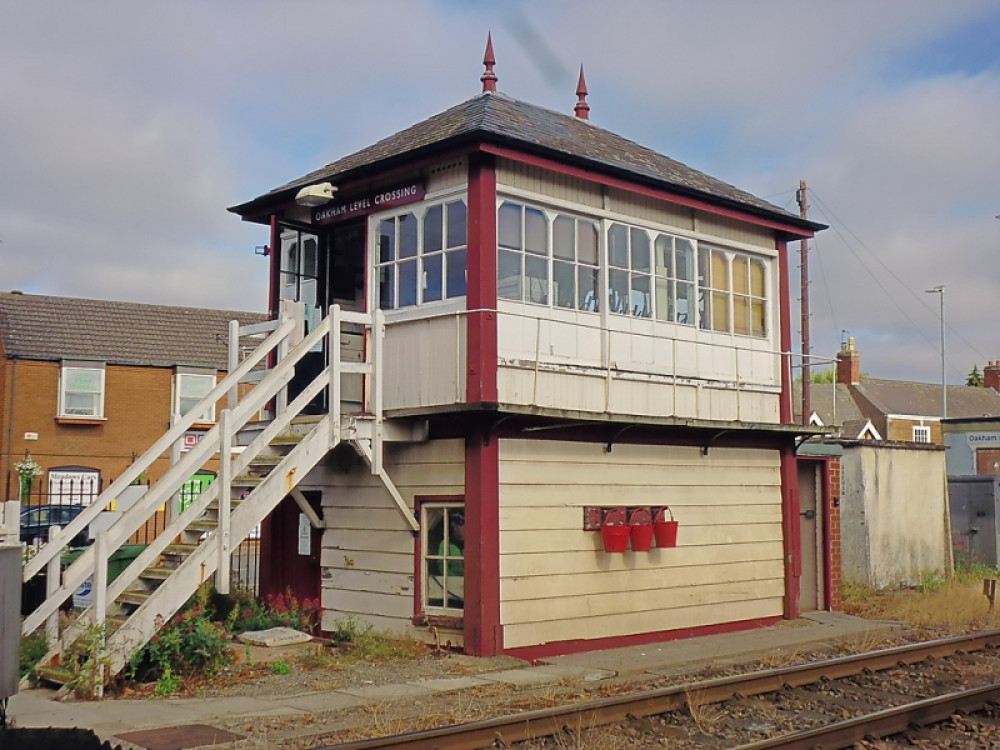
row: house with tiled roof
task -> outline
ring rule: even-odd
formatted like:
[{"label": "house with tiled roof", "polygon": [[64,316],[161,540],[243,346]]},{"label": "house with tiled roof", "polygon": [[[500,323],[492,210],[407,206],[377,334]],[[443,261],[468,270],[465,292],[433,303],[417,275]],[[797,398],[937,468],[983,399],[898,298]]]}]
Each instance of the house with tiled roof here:
[{"label": "house with tiled roof", "polygon": [[[211,487],[177,522],[199,524],[203,512],[217,513],[217,531],[197,525],[150,544],[142,559],[108,588],[108,611],[129,616],[107,643],[112,672],[209,575],[228,587],[227,550],[261,522],[261,588],[320,598],[324,631],[344,618],[481,655],[509,654],[526,658],[756,627],[839,606],[835,478],[828,455],[799,455],[802,438],[821,432],[793,420],[788,245],[825,228],[594,124],[582,69],[572,112],[558,113],[499,92],[490,43],[481,94],[229,210],[269,233],[270,298],[274,330],[244,365],[266,358],[271,370],[232,412],[231,435],[265,398],[274,400],[273,416]],[[170,551],[178,534],[188,540],[184,559],[164,583],[140,571]],[[230,439],[219,425],[197,448],[226,455]],[[65,573],[67,586],[89,571],[94,560],[82,557]],[[42,622],[56,602],[52,596],[22,627]],[[53,554],[43,550],[25,573],[30,576]],[[164,478],[148,502],[172,489]]]},{"label": "house with tiled roof", "polygon": [[[173,414],[182,414],[208,392],[227,368],[227,343],[229,320],[247,324],[265,320],[264,314],[6,292],[0,292],[0,455],[3,471],[4,498],[16,501],[21,493],[14,464],[29,453],[45,472],[34,482],[31,502],[89,502],[107,482],[117,477],[170,426]],[[215,422],[216,410],[206,410],[186,438],[194,442]],[[156,481],[165,472],[169,456],[162,456],[145,474],[147,480]]]}]

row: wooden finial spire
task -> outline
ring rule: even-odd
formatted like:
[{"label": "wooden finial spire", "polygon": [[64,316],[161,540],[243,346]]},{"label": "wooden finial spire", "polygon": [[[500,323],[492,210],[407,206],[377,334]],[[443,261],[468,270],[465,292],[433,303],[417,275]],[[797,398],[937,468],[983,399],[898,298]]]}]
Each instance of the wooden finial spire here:
[{"label": "wooden finial spire", "polygon": [[584,75],[583,65],[581,63],[578,85],[576,91],[578,101],[574,108],[576,116],[581,119],[588,120],[589,116],[590,105],[586,101],[586,97],[588,93]]},{"label": "wooden finial spire", "polygon": [[492,45],[491,35],[488,31],[488,37],[486,49],[483,62],[486,70],[481,79],[483,85],[482,92],[496,92],[497,77],[493,70],[493,66],[497,63],[496,62]]}]

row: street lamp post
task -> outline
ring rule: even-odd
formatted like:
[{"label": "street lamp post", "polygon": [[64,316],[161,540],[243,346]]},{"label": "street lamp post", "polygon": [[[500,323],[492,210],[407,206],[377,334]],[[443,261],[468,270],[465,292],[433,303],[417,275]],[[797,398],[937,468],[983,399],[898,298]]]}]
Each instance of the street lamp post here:
[{"label": "street lamp post", "polygon": [[947,418],[947,398],[946,375],[945,321],[945,285],[938,285],[930,289],[925,290],[926,293],[935,293],[940,295],[940,338],[941,360],[942,420]]}]

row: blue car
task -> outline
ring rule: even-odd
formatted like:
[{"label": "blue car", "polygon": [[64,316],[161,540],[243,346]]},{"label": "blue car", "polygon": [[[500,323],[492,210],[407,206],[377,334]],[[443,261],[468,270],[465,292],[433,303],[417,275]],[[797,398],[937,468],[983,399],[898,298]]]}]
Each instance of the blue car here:
[{"label": "blue car", "polygon": [[[49,529],[54,526],[64,528],[82,512],[85,506],[79,505],[69,505],[45,504],[47,505],[28,506],[21,509],[20,516],[20,540],[34,546],[37,539],[44,543],[48,541]],[[89,542],[86,530],[82,530],[72,541],[71,546],[82,546]]]}]

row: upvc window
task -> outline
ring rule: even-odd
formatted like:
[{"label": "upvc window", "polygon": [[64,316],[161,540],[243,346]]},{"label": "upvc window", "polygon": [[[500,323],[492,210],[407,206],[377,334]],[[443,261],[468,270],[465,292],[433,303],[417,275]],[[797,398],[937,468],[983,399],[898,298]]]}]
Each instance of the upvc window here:
[{"label": "upvc window", "polygon": [[464,506],[459,503],[433,503],[422,504],[422,558],[423,602],[425,611],[437,610],[444,614],[460,614],[464,606],[464,521]]},{"label": "upvc window", "polygon": [[659,233],[654,240],[655,274],[655,316],[657,320],[695,326],[696,319],[695,272],[695,254],[694,243],[688,239]]},{"label": "upvc window", "polygon": [[609,276],[608,303],[610,312],[647,318],[652,316],[651,273],[651,251],[649,235],[642,229],[615,223],[608,228],[608,256]]},{"label": "upvc window", "polygon": [[103,418],[104,414],[105,371],[103,363],[98,364],[68,363],[63,363],[60,375],[59,416],[68,417],[80,417]]},{"label": "upvc window", "polygon": [[920,443],[931,443],[930,426],[913,426],[912,431],[912,441]]},{"label": "upvc window", "polygon": [[[180,415],[184,416],[194,409],[203,398],[209,394],[216,384],[216,374],[203,373],[178,372],[176,376],[174,412]],[[210,423],[215,421],[215,405],[211,404],[196,417],[196,422]]]},{"label": "upvc window", "polygon": [[466,295],[467,277],[467,211],[465,201],[460,199],[428,206],[422,214],[410,211],[384,218],[379,222],[376,239],[379,250],[379,284],[381,309],[395,309],[460,297]]},{"label": "upvc window", "polygon": [[497,297],[544,305],[549,305],[549,238],[548,219],[543,210],[506,200],[498,209],[497,220],[498,255],[497,259],[498,279]]}]

